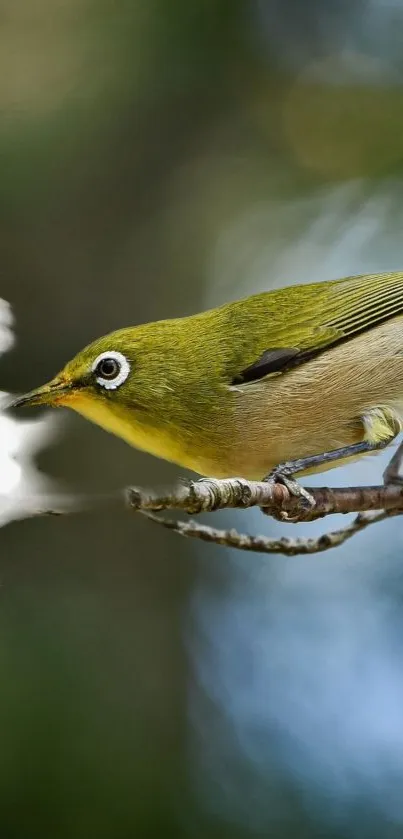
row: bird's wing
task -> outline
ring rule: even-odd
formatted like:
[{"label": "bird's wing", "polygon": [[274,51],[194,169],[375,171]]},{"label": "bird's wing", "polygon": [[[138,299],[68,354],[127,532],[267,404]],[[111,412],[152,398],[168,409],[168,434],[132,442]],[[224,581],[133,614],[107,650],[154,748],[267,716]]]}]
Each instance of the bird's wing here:
[{"label": "bird's wing", "polygon": [[269,326],[266,332],[267,341],[265,349],[256,355],[254,360],[234,376],[233,384],[254,381],[268,375],[278,374],[307,361],[329,347],[345,341],[392,318],[403,314],[403,273],[352,276],[341,280],[302,286],[296,286],[266,294],[269,311]]}]

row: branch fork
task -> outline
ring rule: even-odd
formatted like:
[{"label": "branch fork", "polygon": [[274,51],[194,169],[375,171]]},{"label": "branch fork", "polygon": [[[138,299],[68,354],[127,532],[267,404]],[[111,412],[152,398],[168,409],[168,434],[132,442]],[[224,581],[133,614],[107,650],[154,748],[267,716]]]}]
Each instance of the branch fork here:
[{"label": "branch fork", "polygon": [[[126,492],[130,508],[146,516],[153,521],[181,535],[244,550],[265,553],[278,553],[286,555],[310,554],[324,551],[339,545],[369,525],[403,512],[403,486],[397,484],[344,488],[308,488],[315,502],[314,506],[308,508],[303,498],[295,498],[285,485],[234,478],[221,480],[205,479],[183,483],[171,492],[162,494],[133,487]],[[286,538],[274,539],[265,536],[242,534],[234,530],[220,530],[191,521],[178,521],[157,515],[163,511],[175,509],[194,515],[224,509],[246,509],[255,506],[262,508],[264,512],[274,517],[291,521],[311,521],[333,514],[359,513],[355,519],[344,528],[324,534],[317,538],[298,539]]]}]

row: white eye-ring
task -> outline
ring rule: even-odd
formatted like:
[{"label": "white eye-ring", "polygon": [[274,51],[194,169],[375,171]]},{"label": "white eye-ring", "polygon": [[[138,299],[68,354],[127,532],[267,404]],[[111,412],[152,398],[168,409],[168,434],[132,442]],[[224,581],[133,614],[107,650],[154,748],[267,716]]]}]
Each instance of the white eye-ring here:
[{"label": "white eye-ring", "polygon": [[110,390],[114,390],[124,383],[128,376],[130,371],[130,365],[126,357],[121,353],[117,351],[106,351],[97,356],[92,366],[92,372],[95,373],[97,383],[106,389]]}]

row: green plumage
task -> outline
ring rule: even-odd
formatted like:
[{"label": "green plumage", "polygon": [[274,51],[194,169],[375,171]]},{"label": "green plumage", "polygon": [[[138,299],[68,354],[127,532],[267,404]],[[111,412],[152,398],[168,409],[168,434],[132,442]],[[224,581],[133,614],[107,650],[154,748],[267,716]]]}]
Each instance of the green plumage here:
[{"label": "green plumage", "polygon": [[[289,287],[257,295],[191,317],[126,328],[99,339],[79,353],[54,380],[67,395],[56,399],[57,389],[39,389],[41,402],[66,404],[135,445],[205,474],[220,476],[237,474],[260,479],[277,463],[348,445],[363,439],[390,439],[400,427],[403,416],[403,272],[347,278],[343,280]],[[115,390],[104,390],[96,381],[91,367],[99,354],[113,351],[124,354],[130,365],[130,376]]]}]

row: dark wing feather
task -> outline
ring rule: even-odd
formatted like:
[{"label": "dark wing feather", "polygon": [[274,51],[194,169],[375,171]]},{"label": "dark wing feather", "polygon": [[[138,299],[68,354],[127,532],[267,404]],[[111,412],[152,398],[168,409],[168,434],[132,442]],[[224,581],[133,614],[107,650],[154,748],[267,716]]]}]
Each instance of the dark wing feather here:
[{"label": "dark wing feather", "polygon": [[280,348],[265,351],[259,359],[240,373],[238,376],[234,377],[232,384],[235,385],[243,384],[248,382],[255,381],[268,375],[272,375],[276,373],[283,372],[300,354],[300,350],[296,348]]}]

